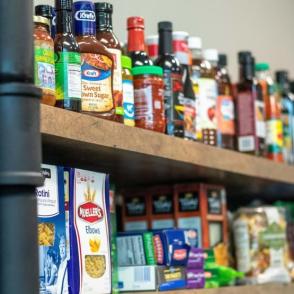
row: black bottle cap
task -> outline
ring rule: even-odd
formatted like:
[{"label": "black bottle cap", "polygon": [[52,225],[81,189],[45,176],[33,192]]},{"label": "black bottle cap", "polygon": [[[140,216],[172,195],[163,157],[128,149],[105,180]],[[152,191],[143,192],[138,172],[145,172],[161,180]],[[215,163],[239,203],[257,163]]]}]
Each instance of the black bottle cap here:
[{"label": "black bottle cap", "polygon": [[164,30],[165,31],[172,31],[173,27],[172,26],[172,22],[166,21],[161,21],[163,22],[159,22],[158,25],[158,31]]},{"label": "black bottle cap", "polygon": [[242,51],[238,53],[238,55],[239,63],[243,63],[241,64],[247,63],[251,63],[252,61],[252,55],[250,51]]},{"label": "black bottle cap", "polygon": [[227,65],[227,55],[225,54],[219,54],[218,65],[221,67],[226,67]]},{"label": "black bottle cap", "polygon": [[73,0],[55,0],[55,10],[65,10],[72,11],[73,4]]},{"label": "black bottle cap", "polygon": [[288,83],[289,79],[288,78],[288,71],[282,70],[280,71],[276,71],[276,73],[275,74],[277,83],[281,84]]},{"label": "black bottle cap", "polygon": [[291,81],[290,84],[290,92],[293,93],[294,93],[294,81]]},{"label": "black bottle cap", "polygon": [[103,2],[99,2],[95,3],[95,11],[98,12],[103,12],[112,14],[113,12],[113,5],[111,3]]},{"label": "black bottle cap", "polygon": [[54,8],[52,6],[48,5],[39,5],[35,6],[35,15],[40,16],[42,16],[48,18],[53,19],[53,18],[55,14]]}]

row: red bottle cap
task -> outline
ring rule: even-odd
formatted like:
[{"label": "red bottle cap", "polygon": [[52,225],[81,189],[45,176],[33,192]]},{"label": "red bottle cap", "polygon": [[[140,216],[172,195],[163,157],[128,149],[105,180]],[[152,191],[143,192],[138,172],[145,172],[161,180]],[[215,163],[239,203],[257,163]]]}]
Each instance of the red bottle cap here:
[{"label": "red bottle cap", "polygon": [[144,29],[144,19],[141,17],[129,17],[127,20],[127,26],[128,30],[130,29],[137,28]]}]

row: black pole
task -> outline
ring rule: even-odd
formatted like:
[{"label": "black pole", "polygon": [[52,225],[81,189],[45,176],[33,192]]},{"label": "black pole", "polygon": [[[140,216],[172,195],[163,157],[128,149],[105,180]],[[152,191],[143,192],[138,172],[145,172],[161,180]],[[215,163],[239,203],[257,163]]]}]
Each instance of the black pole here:
[{"label": "black pole", "polygon": [[40,171],[41,155],[40,122],[40,100],[41,92],[33,84],[33,25],[32,20],[33,0],[0,0],[0,294],[35,294],[39,293],[38,276],[38,260],[37,227],[35,187],[43,183]]}]

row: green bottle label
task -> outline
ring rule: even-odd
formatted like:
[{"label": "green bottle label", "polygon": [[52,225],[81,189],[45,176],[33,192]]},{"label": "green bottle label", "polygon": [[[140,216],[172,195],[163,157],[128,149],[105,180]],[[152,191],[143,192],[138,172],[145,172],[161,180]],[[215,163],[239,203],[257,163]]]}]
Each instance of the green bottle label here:
[{"label": "green bottle label", "polygon": [[56,88],[56,100],[77,99],[81,99],[81,57],[79,53],[75,52],[59,52],[55,54]]}]

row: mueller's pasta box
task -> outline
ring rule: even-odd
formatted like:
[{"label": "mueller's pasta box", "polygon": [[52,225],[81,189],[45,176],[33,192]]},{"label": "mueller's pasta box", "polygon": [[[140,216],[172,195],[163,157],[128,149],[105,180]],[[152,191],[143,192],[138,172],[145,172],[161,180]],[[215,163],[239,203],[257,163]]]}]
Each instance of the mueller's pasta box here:
[{"label": "mueller's pasta box", "polygon": [[49,293],[63,294],[68,293],[68,281],[67,264],[66,241],[65,216],[64,196],[63,173],[63,168],[50,165],[42,165],[42,173],[44,177],[44,186],[37,188],[36,191],[38,210],[38,228],[39,250],[39,267],[40,289],[40,294]]},{"label": "mueller's pasta box", "polygon": [[70,241],[71,247],[70,252],[71,256],[70,265],[70,276],[71,292],[75,294],[86,294],[111,293],[111,278],[110,239],[110,228],[109,223],[110,219],[109,208],[109,183],[108,176],[104,174],[78,169],[70,169]]}]

